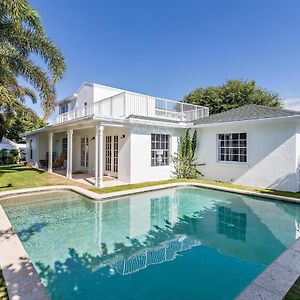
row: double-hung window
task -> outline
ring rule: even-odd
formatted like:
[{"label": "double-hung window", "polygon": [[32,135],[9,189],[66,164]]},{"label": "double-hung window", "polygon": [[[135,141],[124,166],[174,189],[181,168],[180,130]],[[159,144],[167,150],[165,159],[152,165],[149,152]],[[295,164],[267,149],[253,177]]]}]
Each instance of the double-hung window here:
[{"label": "double-hung window", "polygon": [[218,161],[223,162],[239,162],[243,163],[247,162],[247,133],[228,133],[224,134],[219,134],[217,135],[218,149]]},{"label": "double-hung window", "polygon": [[151,134],[151,166],[166,166],[170,164],[170,136],[165,134]]}]

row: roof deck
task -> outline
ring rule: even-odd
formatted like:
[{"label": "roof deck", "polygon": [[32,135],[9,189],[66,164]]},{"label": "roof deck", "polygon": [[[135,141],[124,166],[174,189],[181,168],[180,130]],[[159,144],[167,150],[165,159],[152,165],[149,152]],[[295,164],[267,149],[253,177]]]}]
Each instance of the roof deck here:
[{"label": "roof deck", "polygon": [[144,117],[159,118],[165,121],[191,122],[209,116],[209,111],[207,107],[199,106],[176,101],[158,98],[126,91],[125,91],[113,96],[96,101],[90,101],[92,104],[74,108],[74,109],[59,115],[56,121],[57,124],[82,118],[87,116],[119,118],[126,118],[132,115]]}]

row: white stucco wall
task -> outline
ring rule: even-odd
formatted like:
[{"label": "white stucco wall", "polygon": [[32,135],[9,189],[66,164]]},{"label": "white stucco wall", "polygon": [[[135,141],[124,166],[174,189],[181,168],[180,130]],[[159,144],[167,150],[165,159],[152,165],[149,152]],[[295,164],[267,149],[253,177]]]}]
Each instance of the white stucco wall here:
[{"label": "white stucco wall", "polygon": [[[47,153],[49,148],[48,147],[48,135],[46,134],[39,134],[38,137],[38,147],[37,160],[45,160],[46,158],[46,153]],[[57,150],[52,150],[55,151]]]},{"label": "white stucco wall", "polygon": [[148,181],[154,181],[159,180],[170,179],[172,175],[172,166],[171,161],[169,166],[159,166],[151,167],[151,133],[170,134],[170,143],[171,155],[175,153],[177,150],[178,143],[177,142],[178,137],[184,132],[180,129],[174,129],[166,127],[146,126],[133,126],[132,129],[130,141],[130,150],[131,148],[130,156],[130,182],[133,183]]},{"label": "white stucco wall", "polygon": [[[26,161],[31,163],[35,163],[37,160],[37,152],[36,150],[37,146],[36,135],[31,135],[26,137]],[[32,140],[32,159],[30,156],[30,150],[31,152],[30,143]]]},{"label": "white stucco wall", "polygon": [[[92,138],[95,137],[95,130],[94,128],[90,128],[88,129],[82,129],[78,130],[74,129],[73,132],[73,151],[72,155],[73,163],[73,167],[72,165],[73,172],[79,172],[77,171],[86,172],[94,177],[95,152],[95,140]],[[80,158],[81,142],[81,138],[88,138],[88,151],[89,155],[88,160],[88,168],[82,167],[80,164]]]},{"label": "white stucco wall", "polygon": [[[206,163],[201,169],[205,179],[217,180],[250,186],[269,188],[278,190],[295,191],[299,190],[298,178],[296,172],[296,144],[298,144],[298,156],[300,156],[300,145],[299,134],[296,142],[296,130],[297,126],[295,121],[281,120],[274,121],[270,121],[259,122],[239,123],[207,127],[198,129],[198,149],[197,153],[199,163]],[[222,133],[234,133],[236,132],[246,132],[248,141],[247,151],[248,153],[248,159],[247,163],[217,162],[217,134]]]},{"label": "white stucco wall", "polygon": [[99,85],[94,85],[93,90],[94,101],[96,102],[103,99],[114,96],[115,95],[119,94],[123,92],[123,90]]},{"label": "white stucco wall", "polygon": [[296,127],[296,186],[298,186],[298,190],[300,190],[300,122],[297,122]]},{"label": "white stucco wall", "polygon": [[[112,140],[115,135],[119,136],[118,137],[118,144],[119,148],[118,159],[118,172],[117,176],[119,180],[125,182],[129,182],[130,180],[130,128],[126,127],[105,127],[104,130],[104,147],[103,152],[105,156],[105,140],[106,136],[112,136]],[[104,174],[108,173],[104,169]],[[104,168],[105,166],[105,157],[104,159]]]},{"label": "white stucco wall", "polygon": [[86,105],[90,105],[93,103],[94,99],[94,90],[92,86],[87,85],[83,85],[78,92],[77,98],[76,102],[75,107],[83,107],[85,102],[88,104]]}]

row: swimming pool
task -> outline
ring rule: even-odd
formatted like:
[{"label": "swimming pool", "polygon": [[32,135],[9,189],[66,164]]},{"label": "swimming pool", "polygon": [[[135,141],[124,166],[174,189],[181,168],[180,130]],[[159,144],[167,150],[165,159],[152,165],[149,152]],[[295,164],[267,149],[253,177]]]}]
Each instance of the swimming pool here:
[{"label": "swimming pool", "polygon": [[58,191],[5,199],[0,202],[41,277],[52,299],[196,299],[231,299],[236,296],[299,236],[300,206],[292,203],[266,200],[261,198],[194,187],[180,187],[133,195],[106,202],[92,201],[78,194],[65,191]]}]

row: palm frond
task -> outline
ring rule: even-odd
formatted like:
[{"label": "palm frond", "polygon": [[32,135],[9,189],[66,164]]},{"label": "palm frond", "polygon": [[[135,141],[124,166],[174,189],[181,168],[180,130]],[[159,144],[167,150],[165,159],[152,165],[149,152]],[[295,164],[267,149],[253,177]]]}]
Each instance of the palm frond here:
[{"label": "palm frond", "polygon": [[[26,97],[30,97],[33,102],[37,101],[36,91],[41,101],[41,105],[44,111],[44,116],[48,117],[55,108],[56,100],[55,84],[63,75],[66,69],[66,65],[63,57],[60,51],[55,45],[52,40],[47,37],[42,29],[40,17],[30,4],[28,0],[0,0],[0,99],[0,109],[10,109],[13,107],[18,108],[21,104],[18,100],[24,101]],[[47,68],[45,72],[41,66],[34,63],[30,58],[32,54],[36,55],[43,60]],[[19,85],[17,80],[20,76],[34,88],[34,90]]]},{"label": "palm frond", "polygon": [[9,19],[14,21],[14,22],[17,27],[22,27],[23,23],[24,23],[29,27],[41,32],[43,31],[40,18],[38,14],[32,7],[28,2],[27,0],[0,0],[0,15],[3,18]]},{"label": "palm frond", "polygon": [[60,51],[50,39],[46,37],[44,33],[36,32],[32,30],[25,28],[16,28],[12,22],[0,23],[0,30],[1,34],[0,39],[0,43],[4,42],[8,43],[23,55],[27,55],[31,53],[37,54],[43,59],[52,75],[54,82],[62,77],[66,69],[66,65],[63,57]]}]

